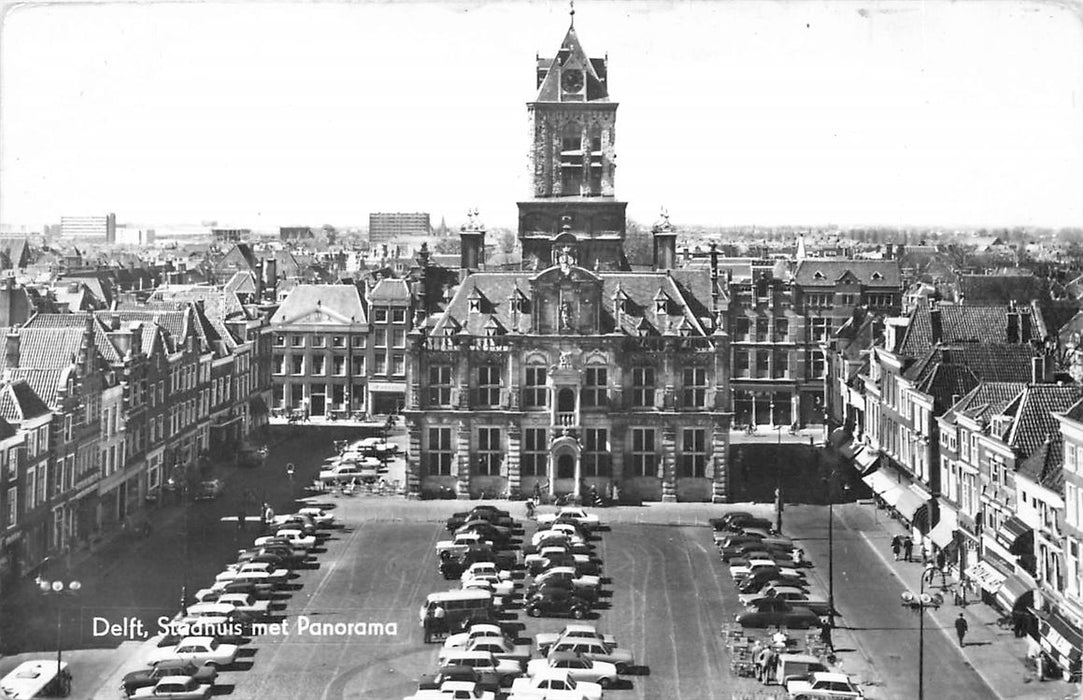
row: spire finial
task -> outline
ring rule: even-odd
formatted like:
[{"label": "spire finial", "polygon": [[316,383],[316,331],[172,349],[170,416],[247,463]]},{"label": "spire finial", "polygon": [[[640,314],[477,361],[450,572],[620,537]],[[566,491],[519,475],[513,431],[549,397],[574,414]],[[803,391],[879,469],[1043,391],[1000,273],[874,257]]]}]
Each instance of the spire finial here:
[{"label": "spire finial", "polygon": [[571,26],[574,27],[574,17],[575,15],[574,0],[569,0],[570,8]]}]

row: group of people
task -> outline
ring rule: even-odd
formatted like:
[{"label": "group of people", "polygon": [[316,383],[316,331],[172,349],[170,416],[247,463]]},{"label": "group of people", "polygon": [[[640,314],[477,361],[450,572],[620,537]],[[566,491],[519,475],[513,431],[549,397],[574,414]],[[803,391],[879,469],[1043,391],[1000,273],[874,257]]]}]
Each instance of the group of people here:
[{"label": "group of people", "polygon": [[895,535],[892,539],[891,544],[891,548],[896,561],[903,560],[908,562],[912,561],[914,543],[911,537],[907,536]]},{"label": "group of people", "polygon": [[436,606],[429,615],[425,616],[423,625],[424,631],[424,642],[429,643],[437,638],[447,634],[446,612],[442,606]]}]

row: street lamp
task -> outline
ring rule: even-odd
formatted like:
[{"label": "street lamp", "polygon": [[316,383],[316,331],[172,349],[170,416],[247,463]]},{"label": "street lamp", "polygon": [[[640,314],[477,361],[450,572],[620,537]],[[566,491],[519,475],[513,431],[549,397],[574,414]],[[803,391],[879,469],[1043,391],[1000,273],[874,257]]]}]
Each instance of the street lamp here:
[{"label": "street lamp", "polygon": [[918,700],[924,700],[924,620],[926,608],[939,608],[943,601],[943,596],[939,593],[927,594],[924,590],[927,580],[931,583],[933,569],[928,569],[921,574],[919,595],[915,597],[913,593],[909,591],[901,592],[902,604],[907,607],[918,610],[919,616],[919,643],[918,676],[919,681]]},{"label": "street lamp", "polygon": [[783,510],[782,487],[782,475],[781,444],[782,426],[778,425],[776,428],[778,432],[778,439],[777,444],[779,449],[776,453],[776,488],[775,492],[776,506],[776,531],[782,533],[782,518]]},{"label": "street lamp", "polygon": [[46,580],[39,577],[36,581],[40,591],[44,595],[58,597],[56,608],[57,612],[56,619],[57,643],[57,679],[67,690],[61,693],[66,696],[70,689],[70,681],[63,672],[62,651],[62,601],[59,596],[72,596],[78,593],[82,587],[82,583],[77,580]]}]

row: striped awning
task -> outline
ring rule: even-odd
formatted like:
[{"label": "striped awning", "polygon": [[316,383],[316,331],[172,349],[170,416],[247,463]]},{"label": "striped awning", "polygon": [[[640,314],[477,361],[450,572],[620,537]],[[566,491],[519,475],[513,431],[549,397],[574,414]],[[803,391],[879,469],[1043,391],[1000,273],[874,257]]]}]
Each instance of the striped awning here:
[{"label": "striped awning", "polygon": [[854,454],[855,463],[863,472],[872,468],[877,463],[879,456],[879,452],[871,447],[866,446]]},{"label": "striped awning", "polygon": [[1012,516],[1006,520],[1000,529],[996,532],[996,538],[1009,552],[1013,552],[1013,549],[1020,540],[1033,532],[1031,526],[1027,524],[1016,516]]},{"label": "striped awning", "polygon": [[1083,656],[1083,633],[1062,616],[1055,608],[1048,615],[1040,615],[1039,634],[1039,641],[1042,648],[1057,660],[1062,667],[1072,670],[1078,667]]},{"label": "striped awning", "polygon": [[939,521],[928,534],[930,538],[936,546],[942,549],[948,546],[954,540],[954,532],[957,526],[957,521],[955,517],[947,515],[947,513],[942,507],[941,512],[941,517]]},{"label": "striped awning", "polygon": [[987,562],[980,561],[966,569],[965,576],[975,582],[985,590],[992,593],[998,590],[1007,577]]},{"label": "striped awning", "polygon": [[1019,607],[1029,606],[1033,600],[1034,586],[1017,575],[1014,574],[1006,578],[996,593],[997,600],[1002,606],[1005,611],[1012,611]]}]

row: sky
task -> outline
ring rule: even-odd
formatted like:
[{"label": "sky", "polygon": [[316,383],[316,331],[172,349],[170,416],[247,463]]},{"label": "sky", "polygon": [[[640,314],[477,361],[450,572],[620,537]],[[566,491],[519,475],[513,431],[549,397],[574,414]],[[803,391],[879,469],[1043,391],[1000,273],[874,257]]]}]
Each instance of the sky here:
[{"label": "sky", "polygon": [[[553,56],[569,25],[568,2],[484,2],[113,3],[8,5],[0,35],[0,224],[39,226],[69,215],[116,213],[119,222],[140,225],[206,221],[271,230],[281,225],[365,226],[372,211],[425,211],[456,226],[474,206],[487,225],[516,227],[516,202],[529,197],[527,102],[535,97],[534,56]],[[581,0],[575,4],[575,28],[589,56],[608,56],[610,98],[620,103],[616,125],[616,193],[634,220],[651,223],[664,205],[674,223],[707,226],[788,225],[1083,226],[1083,31],[1079,16],[1056,3],[1001,0],[959,2],[679,1],[602,2]]]}]

